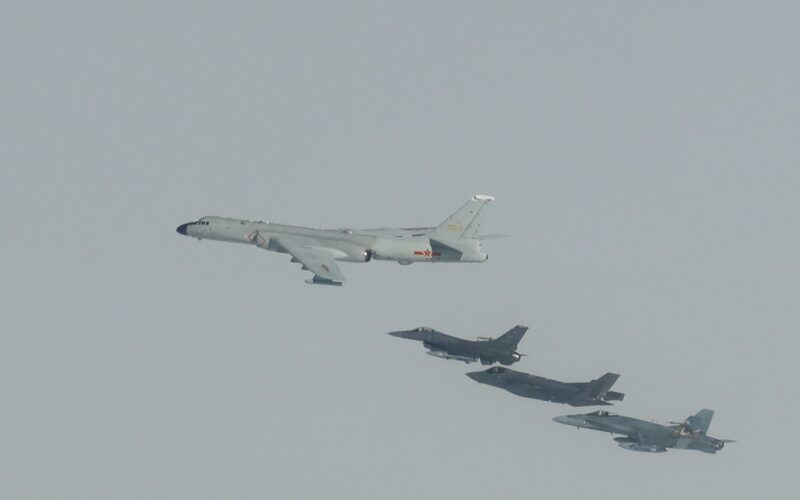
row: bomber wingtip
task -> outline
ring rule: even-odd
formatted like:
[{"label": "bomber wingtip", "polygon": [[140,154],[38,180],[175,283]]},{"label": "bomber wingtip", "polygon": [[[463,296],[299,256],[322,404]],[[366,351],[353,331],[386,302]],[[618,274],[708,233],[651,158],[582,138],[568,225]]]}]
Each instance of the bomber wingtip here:
[{"label": "bomber wingtip", "polygon": [[490,195],[479,194],[475,194],[474,196],[473,194],[473,199],[479,201],[491,202],[495,200],[495,197]]}]

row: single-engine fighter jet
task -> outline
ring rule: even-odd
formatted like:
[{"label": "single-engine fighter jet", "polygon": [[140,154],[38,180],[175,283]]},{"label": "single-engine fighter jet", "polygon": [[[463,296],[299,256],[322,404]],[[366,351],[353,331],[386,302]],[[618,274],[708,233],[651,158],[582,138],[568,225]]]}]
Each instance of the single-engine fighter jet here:
[{"label": "single-engine fighter jet", "polygon": [[688,418],[683,422],[672,422],[668,426],[629,417],[616,415],[605,411],[598,411],[591,413],[554,417],[554,421],[579,428],[587,428],[622,435],[613,439],[622,447],[628,450],[655,453],[666,452],[667,448],[699,450],[706,453],[715,453],[723,448],[725,444],[734,440],[717,439],[706,435],[714,413],[713,410],[703,409],[695,415]]},{"label": "single-engine fighter jet", "polygon": [[341,285],[345,279],[336,262],[367,262],[374,260],[395,261],[406,266],[415,262],[485,262],[489,256],[481,250],[481,240],[491,236],[478,234],[485,207],[493,201],[494,197],[483,195],[474,195],[460,208],[437,227],[408,228],[354,229],[321,229],[209,216],[177,227],[177,233],[199,239],[207,239],[254,245],[262,249],[291,254],[291,261],[300,263],[303,269],[313,272],[314,276],[305,282],[313,284]]},{"label": "single-engine fighter jet", "polygon": [[459,360],[468,363],[479,361],[486,366],[498,362],[505,365],[510,365],[520,360],[523,355],[515,351],[518,344],[529,327],[518,325],[496,339],[479,337],[477,341],[472,341],[453,337],[427,327],[420,327],[411,330],[388,332],[389,335],[413,340],[422,341],[425,348],[429,349],[428,354],[438,358]]},{"label": "single-engine fighter jet", "polygon": [[465,374],[477,382],[501,388],[519,396],[547,401],[567,404],[574,406],[611,405],[608,401],[621,401],[624,397],[623,393],[609,391],[619,377],[619,374],[607,373],[598,379],[585,383],[566,383],[512,370],[507,368],[494,366],[484,371],[472,372]]}]

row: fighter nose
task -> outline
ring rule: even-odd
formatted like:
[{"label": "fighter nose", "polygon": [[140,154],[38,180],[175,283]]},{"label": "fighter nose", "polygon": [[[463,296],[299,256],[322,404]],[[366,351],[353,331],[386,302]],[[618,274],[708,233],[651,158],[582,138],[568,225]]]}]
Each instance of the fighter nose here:
[{"label": "fighter nose", "polygon": [[483,372],[469,372],[465,374],[465,375],[474,380],[478,382],[481,382],[481,373]]},{"label": "fighter nose", "polygon": [[186,235],[187,233],[187,231],[188,223],[180,225],[176,229],[177,233],[181,234],[182,235]]},{"label": "fighter nose", "polygon": [[567,425],[578,425],[577,421],[576,420],[573,416],[565,415],[563,416],[558,416],[553,418],[552,420],[559,423]]},{"label": "fighter nose", "polygon": [[393,336],[403,338],[405,337],[405,331],[390,331],[392,332],[387,332],[387,334]]}]

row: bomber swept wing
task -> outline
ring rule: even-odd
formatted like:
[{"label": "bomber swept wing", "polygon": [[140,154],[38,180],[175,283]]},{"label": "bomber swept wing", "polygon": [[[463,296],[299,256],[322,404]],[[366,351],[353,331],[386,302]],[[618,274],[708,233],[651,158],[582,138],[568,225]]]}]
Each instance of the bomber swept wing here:
[{"label": "bomber swept wing", "polygon": [[292,256],[294,260],[302,264],[303,268],[312,272],[315,276],[306,282],[312,284],[324,284],[341,285],[345,279],[335,260],[326,250],[322,243],[310,238],[297,236],[283,235],[271,237],[270,241]]}]

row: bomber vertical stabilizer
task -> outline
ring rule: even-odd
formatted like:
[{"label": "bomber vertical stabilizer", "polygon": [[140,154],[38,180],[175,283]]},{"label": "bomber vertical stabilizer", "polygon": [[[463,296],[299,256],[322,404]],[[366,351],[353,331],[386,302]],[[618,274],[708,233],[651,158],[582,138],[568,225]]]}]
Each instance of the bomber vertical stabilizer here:
[{"label": "bomber vertical stabilizer", "polygon": [[438,226],[429,233],[430,238],[437,239],[460,239],[458,238],[470,239],[475,238],[481,222],[485,207],[496,198],[486,195],[474,195],[465,204]]}]

